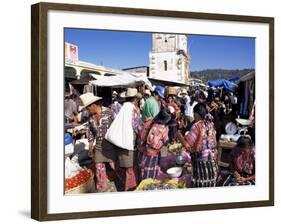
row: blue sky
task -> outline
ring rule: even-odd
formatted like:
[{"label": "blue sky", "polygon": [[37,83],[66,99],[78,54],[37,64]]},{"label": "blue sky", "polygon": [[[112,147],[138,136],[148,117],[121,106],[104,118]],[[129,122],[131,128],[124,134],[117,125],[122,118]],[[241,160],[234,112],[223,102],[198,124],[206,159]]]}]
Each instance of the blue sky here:
[{"label": "blue sky", "polygon": [[[84,61],[119,69],[130,67],[140,66],[149,64],[148,58],[148,54],[152,47],[152,33],[134,32],[105,31],[99,30],[73,29],[65,29],[65,41],[77,45],[79,49],[79,59]],[[191,71],[196,71],[206,69],[214,69],[218,68],[227,69],[234,69],[255,68],[255,38],[250,38],[230,37],[214,36],[188,35],[188,45],[191,55]]]}]

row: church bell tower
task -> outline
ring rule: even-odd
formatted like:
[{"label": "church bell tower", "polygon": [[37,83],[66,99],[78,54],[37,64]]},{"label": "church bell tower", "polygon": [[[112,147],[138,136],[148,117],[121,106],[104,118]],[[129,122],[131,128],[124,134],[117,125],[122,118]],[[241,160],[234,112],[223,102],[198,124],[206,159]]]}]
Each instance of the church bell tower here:
[{"label": "church bell tower", "polygon": [[190,70],[189,72],[190,57],[189,53],[187,49],[187,35],[175,34],[152,33],[152,49],[149,55],[149,60],[150,78],[186,84],[189,78]]}]

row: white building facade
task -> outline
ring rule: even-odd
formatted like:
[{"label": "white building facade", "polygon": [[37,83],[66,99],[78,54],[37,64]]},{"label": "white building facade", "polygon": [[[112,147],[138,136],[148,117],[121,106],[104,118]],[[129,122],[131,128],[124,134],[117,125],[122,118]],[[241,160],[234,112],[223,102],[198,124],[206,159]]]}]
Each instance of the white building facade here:
[{"label": "white building facade", "polygon": [[190,56],[187,50],[187,35],[155,33],[154,33],[152,35],[152,50],[149,54],[149,73],[150,78],[155,79],[187,84],[189,78],[190,72],[189,68],[190,60]]}]

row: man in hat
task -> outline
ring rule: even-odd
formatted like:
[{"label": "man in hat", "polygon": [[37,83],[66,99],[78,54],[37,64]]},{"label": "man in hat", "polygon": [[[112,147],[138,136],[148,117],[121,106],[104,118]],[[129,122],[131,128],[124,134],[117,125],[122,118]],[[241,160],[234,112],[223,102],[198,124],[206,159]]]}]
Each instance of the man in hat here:
[{"label": "man in hat", "polygon": [[113,97],[117,97],[118,93],[115,91],[113,91],[112,94]]},{"label": "man in hat", "polygon": [[138,106],[139,102],[139,96],[138,92],[136,88],[128,88],[127,91],[120,94],[120,97],[126,100],[121,109],[114,120],[106,135],[106,139],[115,146],[118,162],[118,168],[120,172],[120,176],[124,176],[124,190],[126,191],[134,189],[137,185],[135,169],[134,170],[136,151],[135,143],[136,141],[136,137],[139,132],[141,128],[141,119],[139,110]]},{"label": "man in hat", "polygon": [[96,175],[96,190],[99,192],[104,192],[108,190],[108,182],[109,182],[106,171],[106,163],[109,163],[112,169],[115,169],[114,162],[116,157],[115,152],[112,148],[107,145],[105,141],[105,135],[111,124],[113,120],[113,115],[110,109],[102,106],[102,97],[94,96],[93,93],[86,93],[80,96],[83,105],[83,109],[87,109],[89,113],[88,121],[89,127],[88,135],[89,149],[89,157],[92,157],[95,163]]},{"label": "man in hat", "polygon": [[118,93],[115,91],[113,91],[112,95],[112,99],[113,103],[109,106],[113,113],[114,118],[116,117],[122,106],[118,100]]},{"label": "man in hat", "polygon": [[148,101],[145,102],[143,111],[142,116],[143,121],[145,121],[149,118],[151,117],[153,118],[159,113],[161,106],[161,100],[165,99],[165,91],[164,87],[158,86],[156,86],[153,92],[153,95],[146,100]]},{"label": "man in hat", "polygon": [[143,112],[144,106],[144,105],[146,101],[151,95],[151,94],[150,90],[146,89],[144,92],[144,96],[140,99],[140,108],[141,114]]},{"label": "man in hat", "polygon": [[146,101],[151,95],[150,89],[149,91],[147,88],[144,92],[144,97]]}]

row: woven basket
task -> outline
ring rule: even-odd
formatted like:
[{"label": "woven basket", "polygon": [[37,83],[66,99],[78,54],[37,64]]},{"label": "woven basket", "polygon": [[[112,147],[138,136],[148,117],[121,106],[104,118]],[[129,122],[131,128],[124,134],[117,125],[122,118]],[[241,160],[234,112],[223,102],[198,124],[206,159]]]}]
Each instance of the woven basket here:
[{"label": "woven basket", "polygon": [[177,95],[177,90],[173,87],[167,87],[166,92],[167,97],[169,95]]},{"label": "woven basket", "polygon": [[65,192],[66,195],[70,195],[86,193],[92,193],[94,188],[94,184],[93,175],[91,175],[91,177],[88,181],[81,185],[66,191]]}]

